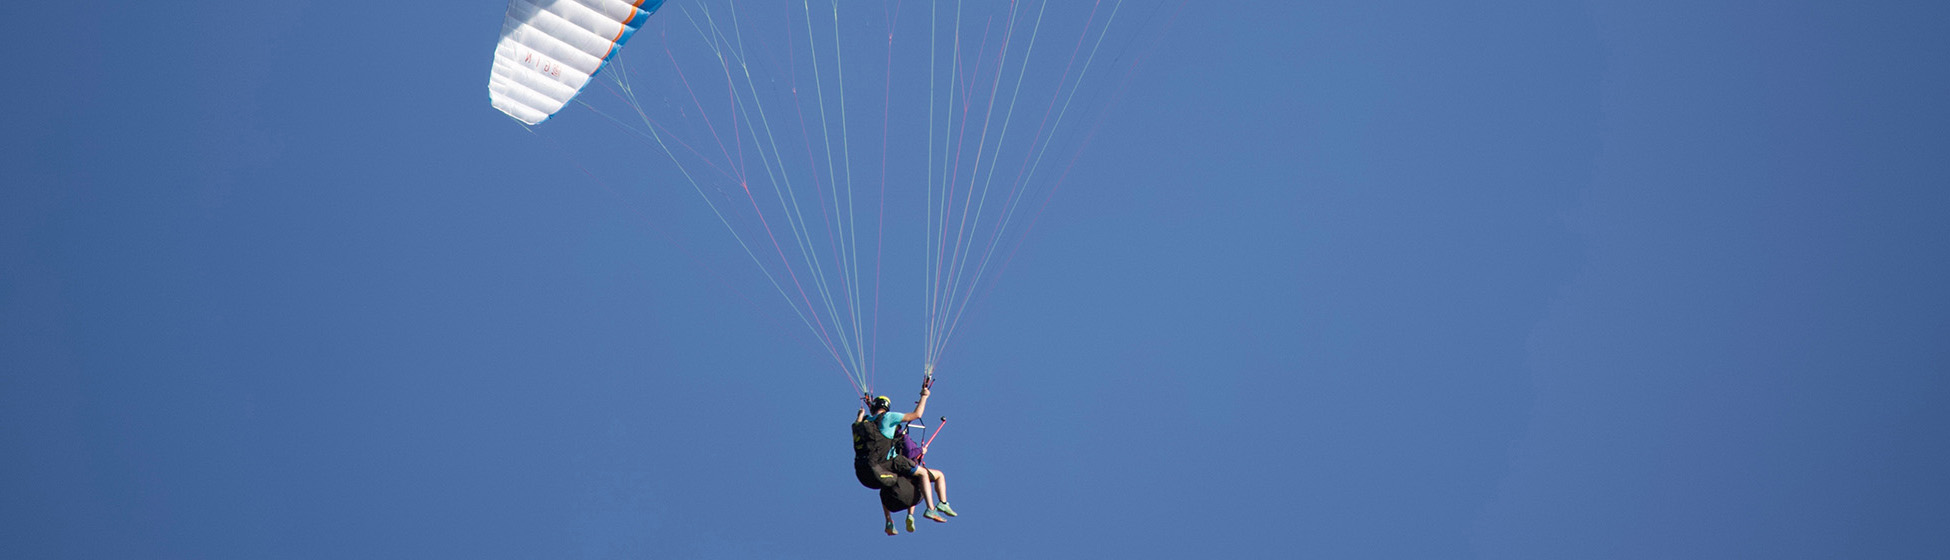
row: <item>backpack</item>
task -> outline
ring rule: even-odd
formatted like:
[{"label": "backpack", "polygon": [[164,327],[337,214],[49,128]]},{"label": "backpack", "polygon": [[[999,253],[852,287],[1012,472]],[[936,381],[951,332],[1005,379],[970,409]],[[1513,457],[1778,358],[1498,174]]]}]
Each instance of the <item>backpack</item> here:
[{"label": "backpack", "polygon": [[896,440],[882,435],[878,422],[882,415],[875,415],[852,425],[853,445],[855,453],[854,468],[857,480],[864,486],[871,489],[883,489],[895,487],[898,477],[891,471],[888,456],[890,450],[894,448]]}]

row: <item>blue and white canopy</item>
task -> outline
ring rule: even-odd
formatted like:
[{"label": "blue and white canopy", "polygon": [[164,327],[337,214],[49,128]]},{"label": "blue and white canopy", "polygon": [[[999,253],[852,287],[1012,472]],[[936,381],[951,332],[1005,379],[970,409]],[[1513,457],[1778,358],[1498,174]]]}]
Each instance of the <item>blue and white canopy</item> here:
[{"label": "blue and white canopy", "polygon": [[556,113],[583,88],[597,71],[662,4],[665,0],[510,0],[491,69],[489,93],[492,106],[529,125],[537,124]]}]

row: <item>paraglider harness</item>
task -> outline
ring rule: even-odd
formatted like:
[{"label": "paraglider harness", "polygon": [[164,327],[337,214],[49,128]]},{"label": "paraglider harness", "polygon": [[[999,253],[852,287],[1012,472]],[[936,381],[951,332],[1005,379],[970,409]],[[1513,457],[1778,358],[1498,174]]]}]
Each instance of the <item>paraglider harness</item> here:
[{"label": "paraglider harness", "polygon": [[[908,426],[904,423],[897,428],[894,437],[886,437],[880,429],[881,421],[890,410],[884,410],[853,424],[854,469],[858,482],[870,489],[882,489],[893,488],[897,483],[899,477],[912,475],[914,465],[924,465],[926,443],[918,444],[909,438]],[[870,394],[863,394],[862,398],[871,411],[872,398]],[[923,389],[930,388],[933,380],[930,375],[924,382]]]}]

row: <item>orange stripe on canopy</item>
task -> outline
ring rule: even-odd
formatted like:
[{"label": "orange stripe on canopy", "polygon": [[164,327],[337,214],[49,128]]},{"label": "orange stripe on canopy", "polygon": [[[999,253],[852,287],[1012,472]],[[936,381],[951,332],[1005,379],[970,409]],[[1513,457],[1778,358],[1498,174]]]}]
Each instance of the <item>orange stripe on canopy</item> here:
[{"label": "orange stripe on canopy", "polygon": [[618,33],[612,39],[612,50],[618,47],[614,44],[621,40],[623,35],[627,32],[628,26],[628,22],[635,17],[636,12],[640,11],[640,7],[644,0],[634,0],[632,3],[633,10],[620,24]]}]

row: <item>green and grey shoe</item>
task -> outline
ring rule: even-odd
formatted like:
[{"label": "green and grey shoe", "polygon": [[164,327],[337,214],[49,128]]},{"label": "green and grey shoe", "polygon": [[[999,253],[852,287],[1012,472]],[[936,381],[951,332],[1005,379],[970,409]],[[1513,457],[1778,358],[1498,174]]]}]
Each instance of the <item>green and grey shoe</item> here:
[{"label": "green and grey shoe", "polygon": [[941,513],[951,517],[955,517],[959,515],[950,507],[949,503],[944,501],[939,503],[936,509]]},{"label": "green and grey shoe", "polygon": [[905,526],[907,532],[915,532],[916,526],[914,516],[910,513],[906,518]]}]

